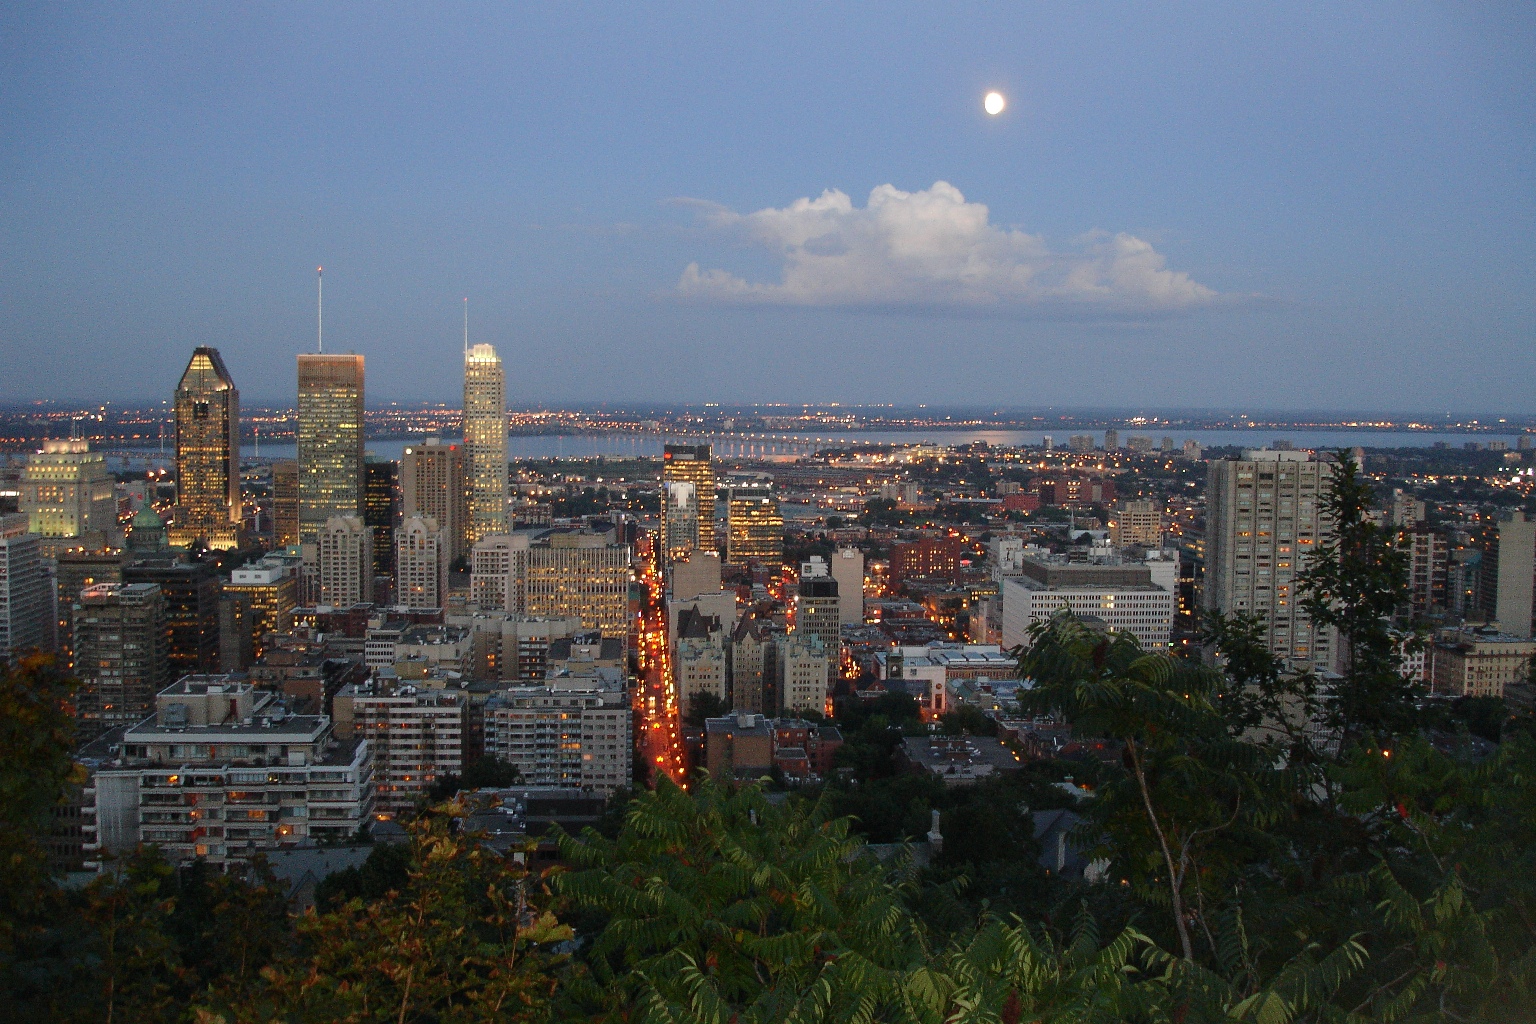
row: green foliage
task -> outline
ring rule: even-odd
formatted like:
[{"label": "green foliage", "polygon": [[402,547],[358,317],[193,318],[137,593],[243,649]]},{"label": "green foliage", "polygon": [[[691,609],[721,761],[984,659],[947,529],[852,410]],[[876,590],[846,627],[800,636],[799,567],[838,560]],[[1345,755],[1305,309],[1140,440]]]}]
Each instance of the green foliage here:
[{"label": "green foliage", "polygon": [[362,865],[331,874],[316,885],[316,904],[323,910],[333,909],[352,900],[360,900],[367,903],[385,898],[389,893],[403,891],[409,883],[413,851],[411,846],[401,843],[381,843],[374,846]]},{"label": "green foliage", "polygon": [[439,778],[432,787],[428,797],[429,803],[436,804],[450,799],[460,791],[487,788],[503,788],[519,784],[522,780],[517,767],[492,755],[484,755],[466,764],[463,776],[450,775]]},{"label": "green foliage", "polygon": [[707,692],[698,692],[688,696],[685,723],[702,729],[706,719],[720,717],[732,711],[730,705],[722,698]]}]

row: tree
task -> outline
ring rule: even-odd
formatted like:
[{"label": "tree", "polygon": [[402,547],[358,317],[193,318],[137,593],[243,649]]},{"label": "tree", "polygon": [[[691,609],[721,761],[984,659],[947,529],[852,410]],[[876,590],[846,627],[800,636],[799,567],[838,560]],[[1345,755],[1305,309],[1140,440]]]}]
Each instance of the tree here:
[{"label": "tree", "polygon": [[1336,466],[1321,500],[1324,516],[1332,525],[1332,536],[1317,547],[1295,580],[1302,607],[1317,627],[1337,629],[1343,662],[1342,678],[1325,699],[1330,721],[1342,734],[1344,748],[1355,742],[1390,744],[1393,737],[1412,731],[1419,724],[1415,703],[1420,691],[1402,672],[1398,638],[1390,627],[1391,617],[1408,598],[1407,555],[1388,532],[1369,518],[1374,496],[1370,483],[1363,478],[1349,450],[1338,451]]},{"label": "tree", "polygon": [[718,717],[729,714],[731,707],[724,699],[708,692],[700,691],[688,696],[685,723],[700,728],[704,726],[706,719]]}]

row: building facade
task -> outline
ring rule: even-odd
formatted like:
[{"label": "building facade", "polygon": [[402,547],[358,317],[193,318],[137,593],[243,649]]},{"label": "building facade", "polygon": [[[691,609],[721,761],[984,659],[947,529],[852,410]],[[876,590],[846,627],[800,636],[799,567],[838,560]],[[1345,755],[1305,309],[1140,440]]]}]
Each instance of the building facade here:
[{"label": "building facade", "polygon": [[163,597],[167,643],[165,657],[169,664],[169,681],[185,675],[218,673],[220,665],[220,630],[219,613],[222,585],[216,566],[211,563],[187,563],[165,559],[146,559],[132,562],[123,568],[123,583],[151,583],[158,586]]},{"label": "building facade", "polygon": [[556,686],[515,687],[488,702],[485,709],[485,753],[516,766],[526,784],[576,786],[606,795],[631,783],[633,739],[632,711],[623,690],[567,688]]},{"label": "building facade", "polygon": [[304,354],[298,355],[298,424],[297,428],[298,478],[298,528],[300,543],[315,543],[324,525],[334,517],[362,517],[364,506],[364,356],[352,354]]},{"label": "building facade", "polygon": [[504,367],[493,347],[487,344],[477,344],[465,353],[464,402],[463,406],[465,445],[467,450],[469,490],[467,543],[471,545],[485,537],[505,533],[508,527],[508,470]]},{"label": "building facade", "polygon": [[50,649],[53,645],[54,585],[45,572],[39,535],[29,532],[29,516],[18,513],[0,515],[0,665],[32,649]]},{"label": "building facade", "polygon": [[406,518],[395,534],[397,576],[396,603],[411,608],[441,608],[446,604],[449,557],[447,538],[435,519],[429,516],[411,515]]},{"label": "building facade", "polygon": [[1163,508],[1161,503],[1148,499],[1122,501],[1110,521],[1109,525],[1111,542],[1117,546],[1139,545],[1144,547],[1155,548],[1161,546],[1163,529]]},{"label": "building facade", "polygon": [[87,547],[101,548],[116,530],[116,504],[113,492],[113,481],[102,454],[91,451],[87,440],[45,440],[42,451],[29,456],[20,481],[19,511],[29,517],[29,532],[48,538],[80,538]]},{"label": "building facade", "polygon": [[776,499],[770,496],[732,496],[728,508],[727,560],[732,565],[743,566],[753,563],[769,566],[777,566],[783,563],[784,519]]},{"label": "building facade", "polygon": [[1479,697],[1502,698],[1508,686],[1528,680],[1536,650],[1536,639],[1515,636],[1492,629],[1484,628],[1442,634],[1435,642],[1432,649],[1431,681],[1434,693],[1457,697]]},{"label": "building facade", "polygon": [[[715,491],[716,485],[711,446],[707,444],[693,445],[668,444],[664,446],[662,483],[684,482],[693,484],[697,517],[697,547],[707,551],[716,551],[715,526]],[[662,535],[667,536],[667,512],[664,504],[663,512]]]},{"label": "building facade", "polygon": [[358,515],[332,516],[323,524],[316,535],[316,566],[319,604],[345,608],[357,604],[371,602],[373,578],[373,533]]},{"label": "building facade", "polygon": [[142,721],[153,712],[156,695],[169,684],[170,664],[167,655],[166,610],[160,586],[150,583],[125,584],[105,583],[87,586],[74,601],[72,617],[75,648],[75,674],[82,681],[77,710],[82,731],[91,734]]},{"label": "building facade", "polygon": [[1294,583],[1313,553],[1330,540],[1334,531],[1324,512],[1322,497],[1332,477],[1332,464],[1312,460],[1306,452],[1253,451],[1240,460],[1219,460],[1208,463],[1206,557],[1202,595],[1204,611],[1257,614],[1265,619],[1270,650],[1285,663],[1328,671],[1334,664],[1336,639],[1331,630],[1315,627],[1300,605]]},{"label": "building facade", "polygon": [[780,710],[789,713],[811,711],[824,715],[830,713],[829,680],[835,668],[818,636],[802,635],[798,632],[776,642],[775,647]]},{"label": "building facade", "polygon": [[[373,777],[377,814],[396,814],[412,810],[440,778],[462,775],[467,704],[461,691],[375,681],[344,686],[336,697],[338,730],[367,742],[373,751]],[[342,723],[350,719],[350,732]]]},{"label": "building facade", "polygon": [[400,467],[403,518],[416,516],[433,518],[446,536],[450,563],[468,554],[469,518],[469,471],[465,447],[430,437],[424,444],[407,446],[403,452]]},{"label": "building facade", "polygon": [[299,544],[299,481],[298,462],[291,460],[281,460],[273,463],[271,468],[273,541],[274,547],[283,548]]},{"label": "building facade", "polygon": [[365,501],[364,522],[373,532],[376,542],[374,546],[374,576],[394,577],[395,572],[394,545],[388,542],[400,524],[401,514],[399,463],[367,455],[365,463]]},{"label": "building facade", "polygon": [[239,466],[239,394],[217,348],[196,347],[175,391],[177,505],[170,534],[171,545],[187,548],[200,541],[210,548],[222,550],[239,547],[242,512]]}]

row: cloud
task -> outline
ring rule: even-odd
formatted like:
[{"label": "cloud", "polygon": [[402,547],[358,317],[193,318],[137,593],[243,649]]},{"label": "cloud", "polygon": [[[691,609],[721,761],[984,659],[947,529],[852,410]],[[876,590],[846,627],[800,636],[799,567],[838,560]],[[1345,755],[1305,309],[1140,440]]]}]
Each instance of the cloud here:
[{"label": "cloud", "polygon": [[1127,314],[1183,310],[1215,302],[1218,294],[1181,271],[1166,269],[1164,257],[1147,242],[1125,233],[1090,232],[1063,249],[1053,249],[1042,237],[990,224],[987,206],[969,201],[953,186],[940,180],[927,190],[904,192],[887,183],[872,190],[866,207],[859,208],[840,190],[743,215],[719,205],[690,200],[710,228],[739,233],[784,261],[779,283],[753,283],[722,269],[701,270],[697,262],[685,267],[676,289],[683,298],[705,302],[837,307],[842,306],[996,308],[1061,307]]}]

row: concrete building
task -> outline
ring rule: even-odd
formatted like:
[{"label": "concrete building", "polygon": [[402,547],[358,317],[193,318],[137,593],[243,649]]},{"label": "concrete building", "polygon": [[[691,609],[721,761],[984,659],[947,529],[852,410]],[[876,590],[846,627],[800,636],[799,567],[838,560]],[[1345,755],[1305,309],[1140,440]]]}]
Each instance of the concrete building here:
[{"label": "concrete building", "polygon": [[667,481],[663,483],[661,537],[664,562],[668,563],[687,558],[693,551],[701,549],[702,522],[697,489],[690,481]]},{"label": "concrete building", "polygon": [[1161,547],[1163,528],[1163,509],[1161,503],[1148,499],[1122,501],[1110,521],[1109,526],[1111,543],[1120,547],[1135,545],[1151,548]]},{"label": "concrete building", "polygon": [[505,407],[505,378],[503,365],[493,346],[484,343],[468,348],[466,328],[464,387],[464,429],[467,458],[468,506],[467,543],[471,545],[485,537],[507,533],[508,527],[508,481],[507,426]]},{"label": "concrete building", "polygon": [[446,604],[448,584],[449,548],[447,537],[436,520],[429,516],[408,515],[395,534],[397,578],[396,603],[408,608],[441,608]]},{"label": "concrete building", "polygon": [[30,455],[21,475],[19,511],[28,516],[28,532],[47,538],[78,539],[89,549],[98,549],[107,545],[117,528],[113,481],[102,454],[90,451],[89,442],[81,439],[45,441],[42,451]]},{"label": "concrete building", "polygon": [[819,637],[813,634],[803,635],[797,632],[774,644],[777,663],[776,681],[779,691],[779,709],[790,713],[812,711],[821,714],[830,713],[830,679],[835,668]]},{"label": "concrete building", "polygon": [[1536,603],[1536,521],[1530,520],[1521,512],[1513,512],[1510,518],[1499,523],[1496,538],[1483,553],[1481,587],[1485,616],[1496,623],[1501,632],[1521,638],[1533,636],[1533,609]]},{"label": "concrete building", "polygon": [[744,566],[754,563],[770,566],[780,565],[783,561],[784,519],[777,500],[770,495],[758,496],[738,495],[729,500],[727,530],[727,559],[733,566]]},{"label": "concrete building", "polygon": [[223,586],[225,593],[243,596],[250,610],[253,659],[260,659],[265,653],[265,639],[268,633],[285,633],[291,626],[291,615],[297,604],[297,584],[295,575],[285,567],[273,565],[259,565],[232,570],[231,581]]},{"label": "concrete building", "polygon": [[1332,477],[1332,465],[1312,460],[1307,452],[1249,451],[1242,460],[1219,460],[1208,463],[1206,557],[1202,598],[1203,611],[1256,613],[1266,620],[1270,650],[1288,664],[1330,671],[1334,664],[1336,639],[1331,630],[1316,628],[1299,604],[1294,582],[1314,551],[1330,539],[1333,530],[1324,512],[1322,499]]},{"label": "concrete building", "polygon": [[371,752],[366,742],[337,740],[325,715],[290,716],[273,696],[231,676],[191,676],[179,681],[156,696],[154,717],[97,741],[104,748],[93,782],[97,838],[104,853],[123,854],[141,843],[154,843],[172,863],[198,859],[217,865],[247,862],[260,853],[307,842],[348,840],[372,817]]},{"label": "concrete building", "polygon": [[406,681],[391,674],[381,674],[370,680],[341,687],[334,700],[338,734],[367,741],[373,752],[376,813],[395,814],[412,810],[439,778],[462,775],[467,704],[462,690],[442,688],[442,679]]},{"label": "concrete building", "polygon": [[1025,558],[1025,575],[1005,577],[1001,584],[1002,613],[1001,646],[1006,649],[1030,644],[1029,628],[1065,609],[1082,618],[1101,621],[1110,630],[1132,632],[1147,650],[1168,650],[1176,601],[1173,593],[1152,583],[1150,571],[1144,566],[1071,566],[1064,564],[1047,565]]},{"label": "concrete building", "polygon": [[963,682],[1013,681],[1018,675],[1018,661],[998,645],[936,642],[921,646],[899,646],[875,654],[875,673],[877,678],[887,681],[887,689],[904,692],[915,697],[929,715],[936,717],[951,710],[954,685]]},{"label": "concrete building", "polygon": [[733,623],[710,614],[693,605],[676,612],[669,624],[675,634],[672,659],[677,694],[686,712],[697,695],[706,694],[724,702],[729,699],[727,660],[725,648],[727,632]]},{"label": "concrete building", "polygon": [[318,604],[334,607],[349,607],[356,604],[372,602],[373,576],[373,534],[358,515],[338,515],[327,520],[315,535],[318,594]]},{"label": "concrete building", "polygon": [[729,688],[732,710],[770,715],[777,710],[777,659],[776,642],[784,636],[783,632],[772,623],[749,615],[739,621],[731,636],[728,652]]},{"label": "concrete building", "polygon": [[447,539],[450,563],[469,554],[469,508],[468,504],[469,470],[466,450],[463,446],[444,442],[437,438],[428,438],[423,444],[408,446],[403,451],[400,467],[402,513],[405,520],[416,516],[434,518]]},{"label": "concrete building", "polygon": [[476,545],[472,567],[471,600],[481,611],[501,611],[520,616],[579,619],[585,628],[599,630],[604,636],[626,638],[629,632],[630,546],[616,543],[612,531],[546,530],[485,538]]},{"label": "concrete building", "polygon": [[[664,444],[662,480],[664,484],[686,482],[693,486],[697,524],[697,538],[695,546],[706,551],[716,551],[715,524],[715,491],[716,485],[711,446],[707,444],[694,445]],[[663,504],[662,536],[670,538],[672,534],[669,524],[669,504]]]},{"label": "concrete building", "polygon": [[633,725],[629,700],[621,688],[600,688],[557,682],[549,686],[517,686],[488,701],[485,707],[485,752],[515,766],[527,784],[573,786],[606,796],[631,783],[633,763]]},{"label": "concrete building", "polygon": [[0,665],[5,663],[32,649],[51,649],[54,645],[54,584],[46,574],[41,551],[41,537],[29,530],[30,516],[20,513],[0,514]]},{"label": "concrete building", "polygon": [[1411,610],[1417,616],[1425,616],[1446,610],[1449,560],[1449,543],[1445,535],[1430,528],[1420,520],[1405,528],[1401,537],[1409,559],[1409,582]]},{"label": "concrete building", "polygon": [[239,547],[242,510],[239,467],[239,394],[217,348],[196,347],[177,386],[174,398],[176,443],[177,502],[169,542],[176,547],[189,547],[200,541],[210,548],[224,550]]},{"label": "concrete building", "polygon": [[699,596],[718,594],[721,589],[721,566],[718,554],[696,550],[668,567],[670,597],[677,600],[686,600]]},{"label": "concrete building", "polygon": [[838,583],[828,575],[807,578],[802,572],[794,610],[794,637],[815,637],[827,663],[828,676],[826,683],[829,692],[841,667],[841,602]]},{"label": "concrete building", "polygon": [[358,354],[298,354],[298,419],[297,430],[298,496],[298,527],[300,543],[314,544],[330,519],[337,517],[361,519],[365,507],[364,478],[364,357]]},{"label": "concrete building", "polygon": [[837,582],[839,598],[839,614],[841,624],[861,624],[864,620],[864,556],[862,551],[855,547],[846,546],[836,549],[830,560],[830,576]]},{"label": "concrete building", "polygon": [[[113,549],[98,551],[75,550],[60,552],[55,560],[54,587],[57,595],[55,628],[56,648],[60,665],[67,669],[73,667],[74,658],[72,613],[74,606],[85,588],[100,583],[122,583],[123,552]],[[4,543],[6,531],[4,516],[0,516],[0,544]],[[25,523],[23,518],[21,525],[25,529]]]},{"label": "concrete building", "polygon": [[75,672],[81,682],[77,714],[83,731],[94,735],[115,727],[137,723],[153,713],[155,697],[170,682],[165,603],[159,586],[151,583],[121,584],[105,583],[86,587],[73,604],[73,625],[76,651]]},{"label": "concrete building", "polygon": [[1536,641],[1486,628],[1443,633],[1435,641],[1432,652],[1431,682],[1434,693],[1460,697],[1503,697],[1508,686],[1528,679],[1536,652]]},{"label": "concrete building", "polygon": [[900,582],[917,576],[938,578],[958,582],[963,546],[957,537],[941,537],[898,543],[893,546],[890,564],[890,575],[893,582]]},{"label": "concrete building", "polygon": [[774,751],[774,733],[772,721],[757,713],[740,711],[729,716],[705,719],[705,766],[713,779],[720,780],[728,777],[746,780],[759,778],[771,774]]}]

